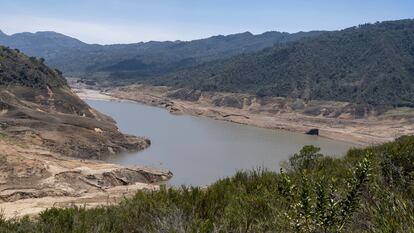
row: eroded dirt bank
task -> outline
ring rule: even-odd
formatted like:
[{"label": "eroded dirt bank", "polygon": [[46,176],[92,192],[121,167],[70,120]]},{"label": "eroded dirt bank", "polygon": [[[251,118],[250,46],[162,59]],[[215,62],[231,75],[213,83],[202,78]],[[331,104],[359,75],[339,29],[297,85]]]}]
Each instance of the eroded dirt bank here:
[{"label": "eroded dirt bank", "polygon": [[110,155],[145,149],[150,145],[150,141],[146,138],[123,134],[117,127],[115,122],[109,117],[96,111],[85,103],[67,87],[39,89],[16,85],[0,89],[0,209],[6,218],[19,217],[27,214],[32,215],[54,206],[65,207],[73,204],[91,206],[113,204],[123,197],[134,194],[138,189],[158,189],[158,182],[166,181],[171,177],[171,173],[150,169],[134,167],[129,168],[96,161],[89,159],[102,159]]},{"label": "eroded dirt bank", "polygon": [[68,158],[52,152],[46,148],[23,143],[18,140],[2,135],[0,142],[0,182],[0,208],[6,218],[20,217],[26,215],[33,215],[52,207],[68,207],[74,205],[90,207],[116,203],[124,197],[132,195],[138,190],[143,189],[153,190],[159,188],[158,183],[168,180],[173,175],[169,172],[157,170],[152,168],[134,167],[128,168],[112,164],[97,161]]},{"label": "eroded dirt bank", "polygon": [[[390,141],[402,135],[414,134],[414,109],[406,108],[389,109],[382,112],[377,112],[348,103],[343,102],[317,101],[305,102],[301,100],[273,97],[261,98],[245,94],[231,93],[219,93],[205,92],[183,89],[175,89],[167,87],[159,87],[139,85],[133,85],[121,87],[105,88],[86,86],[79,84],[74,84],[75,91],[83,98],[93,98],[97,96],[101,98],[130,100],[149,105],[163,107],[175,114],[184,114],[209,117],[214,119],[228,121],[260,127],[274,129],[280,129],[303,133],[314,128],[319,129],[320,136],[328,138],[350,142],[360,145],[368,145]],[[85,90],[85,88],[93,88],[96,90]],[[111,97],[101,97],[106,95]]]},{"label": "eroded dirt bank", "polygon": [[19,51],[0,46],[0,212],[8,218],[28,214],[35,214],[47,208],[55,206],[66,206],[77,204],[90,206],[112,203],[125,195],[131,195],[138,189],[156,189],[158,183],[171,178],[171,173],[135,167],[128,168],[96,161],[88,159],[103,159],[107,156],[141,150],[146,148],[151,144],[148,138],[122,134],[112,118],[96,111],[74,94],[60,71],[51,69],[44,64],[44,60],[26,56]]}]

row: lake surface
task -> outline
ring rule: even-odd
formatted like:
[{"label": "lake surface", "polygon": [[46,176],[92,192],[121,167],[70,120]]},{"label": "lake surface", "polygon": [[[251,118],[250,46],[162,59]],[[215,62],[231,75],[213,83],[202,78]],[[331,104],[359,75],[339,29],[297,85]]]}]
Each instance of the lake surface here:
[{"label": "lake surface", "polygon": [[334,156],[342,155],[354,145],[319,137],[278,130],[265,129],[200,117],[172,115],[164,109],[128,102],[116,102],[87,100],[88,104],[100,111],[114,118],[123,132],[130,134],[148,137],[152,143],[150,147],[137,153],[118,155],[109,159],[110,162],[118,163],[124,165],[141,165],[162,168],[172,171],[175,176],[168,182],[172,185],[207,185],[220,178],[233,175],[236,171],[263,167],[279,171],[281,161],[286,161],[292,155],[300,150],[303,145],[314,145],[320,147],[324,154]]}]

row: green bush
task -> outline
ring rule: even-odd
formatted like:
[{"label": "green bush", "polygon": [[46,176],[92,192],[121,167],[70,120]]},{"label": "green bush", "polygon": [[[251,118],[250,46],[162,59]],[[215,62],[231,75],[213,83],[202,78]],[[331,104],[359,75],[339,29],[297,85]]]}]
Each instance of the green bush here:
[{"label": "green bush", "polygon": [[76,207],[63,209],[54,208],[45,211],[35,218],[31,219],[27,218],[7,220],[0,218],[0,232],[307,232],[414,232],[414,201],[412,197],[413,186],[411,164],[405,164],[400,161],[410,161],[414,140],[414,136],[401,138],[393,142],[369,148],[350,150],[344,158],[321,157],[318,148],[306,146],[296,156],[300,168],[278,173],[261,169],[237,172],[233,177],[222,179],[205,188],[193,187],[168,188],[164,186],[158,191],[138,191],[134,197],[126,199],[117,205],[90,209]]},{"label": "green bush", "polygon": [[315,164],[315,160],[319,159],[320,158],[324,156],[320,153],[320,148],[310,145],[306,145],[301,149],[299,153],[295,153],[290,159],[289,157],[290,166],[295,170],[300,171],[298,170],[308,169]]}]

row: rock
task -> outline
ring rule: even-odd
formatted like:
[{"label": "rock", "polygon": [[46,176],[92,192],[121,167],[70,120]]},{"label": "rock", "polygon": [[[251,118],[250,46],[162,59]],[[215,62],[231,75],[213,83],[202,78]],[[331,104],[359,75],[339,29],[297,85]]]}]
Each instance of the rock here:
[{"label": "rock", "polygon": [[305,133],[308,135],[314,135],[319,136],[319,129],[315,128],[311,129]]},{"label": "rock", "polygon": [[199,100],[201,96],[201,91],[188,89],[182,88],[183,89],[179,89],[173,92],[168,94],[167,97],[168,97],[181,100],[190,101],[194,102]]},{"label": "rock", "polygon": [[103,133],[103,130],[99,128],[94,128],[94,131],[97,133]]},{"label": "rock", "polygon": [[84,82],[86,85],[95,86],[96,84],[96,82],[95,81],[87,80]]},{"label": "rock", "polygon": [[305,108],[305,105],[303,101],[304,100],[298,99],[291,105],[291,108],[294,110],[300,110]]},{"label": "rock", "polygon": [[221,107],[226,107],[239,108],[239,109],[243,108],[243,100],[238,99],[237,97],[231,96],[226,96],[222,97],[216,98],[213,100],[213,104],[216,106]]},{"label": "rock", "polygon": [[321,114],[321,110],[320,106],[314,106],[310,107],[305,108],[305,110],[303,112],[304,114],[313,116],[317,116]]}]

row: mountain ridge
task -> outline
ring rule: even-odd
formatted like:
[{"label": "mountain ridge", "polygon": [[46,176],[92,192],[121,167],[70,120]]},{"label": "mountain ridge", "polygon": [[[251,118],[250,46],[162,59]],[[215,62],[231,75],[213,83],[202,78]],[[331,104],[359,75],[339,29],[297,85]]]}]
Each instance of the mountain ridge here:
[{"label": "mountain ridge", "polygon": [[147,84],[189,88],[207,91],[245,92],[262,96],[276,96],[298,98],[309,100],[315,99],[343,101],[374,105],[386,105],[414,107],[414,20],[400,20],[371,24],[367,24],[349,28],[339,31],[327,32],[316,37],[308,38],[288,44],[282,44],[254,53],[235,56],[231,58],[214,61],[173,73],[154,79],[145,80]]},{"label": "mountain ridge", "polygon": [[[101,45],[84,43],[76,39],[68,37],[61,38],[62,34],[56,33],[50,36],[50,32],[14,34],[10,36],[0,36],[0,44],[19,49],[30,56],[43,57],[48,65],[68,73],[79,73],[84,74],[105,72],[107,76],[118,76],[122,78],[132,79],[149,78],[216,59],[229,57],[243,53],[255,52],[278,43],[286,43],[306,37],[316,36],[324,32],[318,31],[291,33],[273,31],[255,35],[248,32],[233,34],[225,36],[221,35],[190,41],[155,41],[126,44]],[[124,71],[125,63],[130,65]]]},{"label": "mountain ridge", "polygon": [[91,78],[99,80],[106,80],[113,84],[137,82],[154,85],[165,85],[179,88],[183,87],[207,91],[244,92],[261,96],[277,96],[303,99],[307,101],[312,99],[341,101],[380,106],[414,107],[414,99],[412,79],[414,71],[413,62],[414,48],[412,34],[414,19],[378,22],[371,24],[364,24],[336,31],[325,32],[317,31],[295,33],[267,32],[257,35],[247,32],[224,36],[220,35],[189,42],[175,41],[109,45],[104,46],[84,44],[70,49],[59,48],[48,50],[41,46],[35,47],[47,54],[46,63],[58,68],[70,76]]}]

